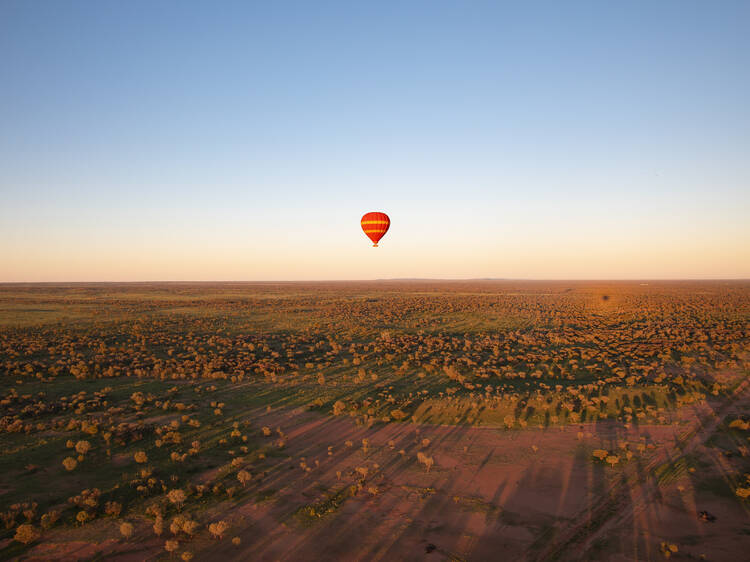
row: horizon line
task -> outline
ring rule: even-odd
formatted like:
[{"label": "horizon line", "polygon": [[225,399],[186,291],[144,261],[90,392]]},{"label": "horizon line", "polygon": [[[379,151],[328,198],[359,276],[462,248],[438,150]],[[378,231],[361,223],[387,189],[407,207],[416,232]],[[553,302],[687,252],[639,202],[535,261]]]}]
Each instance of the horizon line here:
[{"label": "horizon line", "polygon": [[455,277],[451,278],[431,277],[398,277],[392,278],[357,279],[295,279],[255,280],[127,280],[97,280],[67,281],[63,280],[47,281],[0,281],[0,285],[65,285],[104,284],[280,284],[303,283],[345,283],[390,282],[482,282],[502,281],[515,282],[521,281],[528,282],[680,282],[721,281],[746,282],[750,281],[750,277],[697,277],[631,278],[550,278],[518,277],[477,277],[465,278]]}]

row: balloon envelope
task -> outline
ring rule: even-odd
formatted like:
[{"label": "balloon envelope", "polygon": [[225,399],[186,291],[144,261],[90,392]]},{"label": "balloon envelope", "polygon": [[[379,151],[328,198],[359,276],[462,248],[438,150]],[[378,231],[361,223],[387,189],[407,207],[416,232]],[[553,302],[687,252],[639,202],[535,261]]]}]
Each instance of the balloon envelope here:
[{"label": "balloon envelope", "polygon": [[361,226],[364,232],[372,241],[374,247],[378,247],[378,242],[385,234],[388,230],[390,225],[390,219],[385,213],[379,212],[368,212],[361,218]]}]

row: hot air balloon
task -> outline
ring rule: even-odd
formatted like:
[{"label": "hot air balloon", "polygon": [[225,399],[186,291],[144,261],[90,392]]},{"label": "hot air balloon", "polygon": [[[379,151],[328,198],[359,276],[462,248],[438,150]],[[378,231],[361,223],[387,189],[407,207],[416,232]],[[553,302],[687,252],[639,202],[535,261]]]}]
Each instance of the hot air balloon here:
[{"label": "hot air balloon", "polygon": [[378,247],[378,241],[385,235],[389,228],[390,224],[390,219],[385,213],[379,212],[368,212],[361,218],[361,226],[364,232],[373,242],[374,247]]}]

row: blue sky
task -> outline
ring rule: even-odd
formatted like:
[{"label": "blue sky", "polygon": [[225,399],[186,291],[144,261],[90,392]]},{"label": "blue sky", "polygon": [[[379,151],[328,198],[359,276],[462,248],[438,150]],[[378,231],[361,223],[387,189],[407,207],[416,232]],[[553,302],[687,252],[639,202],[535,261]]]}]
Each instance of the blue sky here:
[{"label": "blue sky", "polygon": [[[0,281],[296,279],[360,279],[393,277],[639,278],[750,277],[750,3],[746,2],[205,2],[5,2],[0,3],[0,214]],[[389,213],[393,225],[378,249],[371,248],[358,223],[362,213],[377,210]]]}]

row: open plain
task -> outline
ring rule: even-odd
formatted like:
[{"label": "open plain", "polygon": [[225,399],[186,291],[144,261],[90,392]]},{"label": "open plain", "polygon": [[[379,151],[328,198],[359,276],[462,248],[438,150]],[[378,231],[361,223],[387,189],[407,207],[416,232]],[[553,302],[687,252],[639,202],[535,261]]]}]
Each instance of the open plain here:
[{"label": "open plain", "polygon": [[750,282],[535,282],[489,281],[411,281],[288,283],[0,285],[0,559],[39,560],[649,560],[740,560],[750,551],[750,401],[748,352],[750,348]]}]

